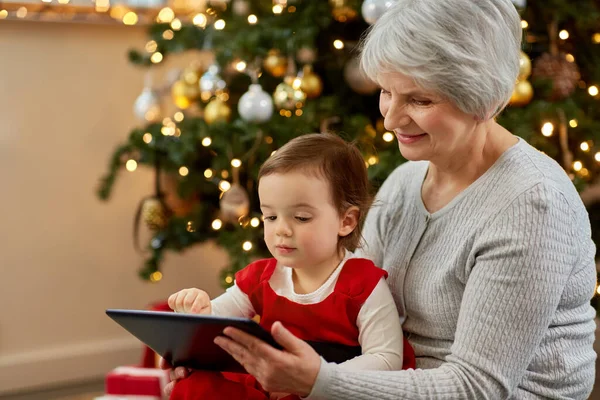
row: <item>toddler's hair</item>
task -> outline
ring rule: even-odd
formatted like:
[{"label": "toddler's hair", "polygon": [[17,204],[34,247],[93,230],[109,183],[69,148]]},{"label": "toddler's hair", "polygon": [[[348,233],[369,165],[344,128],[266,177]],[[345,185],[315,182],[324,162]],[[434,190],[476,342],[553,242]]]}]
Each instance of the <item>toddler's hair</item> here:
[{"label": "toddler's hair", "polygon": [[296,171],[308,173],[324,179],[329,183],[332,203],[341,215],[350,207],[354,206],[358,208],[359,214],[358,224],[354,231],[345,237],[340,237],[338,243],[340,249],[344,248],[353,251],[360,246],[362,226],[366,215],[373,199],[371,188],[364,159],[355,145],[347,142],[338,136],[330,133],[313,133],[296,137],[284,145],[263,164],[259,171],[258,180],[265,176],[272,174]]}]

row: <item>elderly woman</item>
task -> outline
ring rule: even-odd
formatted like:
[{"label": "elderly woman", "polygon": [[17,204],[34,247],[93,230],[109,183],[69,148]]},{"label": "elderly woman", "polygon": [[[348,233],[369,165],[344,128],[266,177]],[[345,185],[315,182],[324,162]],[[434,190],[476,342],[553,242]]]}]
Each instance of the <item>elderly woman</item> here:
[{"label": "elderly woman", "polygon": [[[536,398],[587,399],[594,381],[594,311],[590,306],[596,275],[588,215],[572,183],[558,164],[497,124],[494,118],[507,105],[518,73],[522,30],[519,16],[510,0],[400,0],[374,25],[365,40],[362,55],[363,69],[381,85],[380,107],[386,129],[395,133],[401,153],[408,161],[393,172],[379,192],[377,206],[371,210],[365,226],[366,253],[389,273],[388,281],[404,323],[403,328],[417,355],[417,369],[391,372],[349,371],[323,361],[308,345],[293,336],[280,324],[274,324],[272,335],[287,350],[281,351],[230,327],[217,343],[242,363],[268,391],[295,393],[313,399],[531,399]],[[176,377],[186,373],[178,368]]]}]

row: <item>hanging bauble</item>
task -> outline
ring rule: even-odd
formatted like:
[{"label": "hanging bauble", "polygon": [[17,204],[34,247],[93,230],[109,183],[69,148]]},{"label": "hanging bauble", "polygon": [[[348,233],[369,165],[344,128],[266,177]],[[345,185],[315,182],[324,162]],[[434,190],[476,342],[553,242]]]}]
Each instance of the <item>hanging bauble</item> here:
[{"label": "hanging bauble", "polygon": [[160,179],[160,184],[163,195],[163,202],[176,217],[183,217],[189,215],[193,210],[193,209],[198,202],[198,196],[195,192],[184,197],[181,196],[179,192],[179,182],[181,178],[177,175],[173,174],[161,174]]},{"label": "hanging bauble", "polygon": [[223,101],[217,98],[213,98],[206,106],[204,110],[204,119],[207,124],[211,124],[217,122],[224,122],[228,121],[231,115],[231,110],[227,104]]},{"label": "hanging bauble", "polygon": [[184,70],[182,74],[182,80],[185,81],[188,85],[192,85],[195,86],[198,84],[200,77],[202,74],[202,72],[199,66],[195,65],[191,65],[185,69]]},{"label": "hanging bauble", "polygon": [[521,51],[520,53],[519,66],[519,71],[518,80],[526,80],[531,74],[531,61],[529,57],[525,52]]},{"label": "hanging bauble", "polygon": [[156,122],[160,120],[162,116],[161,110],[160,97],[155,91],[148,87],[145,87],[134,103],[134,113],[141,121],[152,122]]},{"label": "hanging bauble", "polygon": [[356,18],[358,14],[356,9],[352,7],[349,0],[330,0],[330,4],[332,7],[332,14],[335,20],[339,22],[345,22],[350,21]]},{"label": "hanging bauble", "polygon": [[346,81],[353,91],[363,95],[368,95],[374,93],[378,89],[378,85],[367,77],[364,73],[360,67],[359,59],[353,58],[349,60],[344,68],[344,77]]},{"label": "hanging bauble", "polygon": [[518,8],[520,8],[522,9],[526,7],[526,0],[512,0],[513,4]]},{"label": "hanging bauble", "polygon": [[234,0],[233,4],[232,5],[232,10],[235,15],[245,17],[249,15],[250,13],[250,6],[248,0]]},{"label": "hanging bauble", "polygon": [[249,197],[245,189],[241,185],[234,183],[230,188],[230,189],[223,193],[220,202],[220,207],[221,219],[226,222],[235,223],[242,217],[248,214],[250,204]]},{"label": "hanging bauble", "polygon": [[284,76],[287,70],[287,58],[281,55],[278,50],[273,49],[268,52],[267,56],[263,62],[263,66],[265,70],[275,77],[280,77]]},{"label": "hanging bauble", "polygon": [[303,107],[307,95],[299,88],[294,88],[293,84],[294,78],[292,77],[287,77],[284,81],[277,86],[273,95],[274,105],[279,109],[292,110]]},{"label": "hanging bauble", "polygon": [[322,92],[323,86],[322,82],[319,76],[313,72],[311,65],[305,65],[302,72],[300,88],[306,95],[310,99],[319,97]]},{"label": "hanging bauble", "polygon": [[145,199],[142,205],[141,211],[141,215],[142,219],[146,225],[149,229],[154,231],[159,230],[163,228],[167,225],[168,221],[168,212],[167,210],[158,198],[153,197]]},{"label": "hanging bauble", "polygon": [[301,47],[296,53],[296,57],[299,63],[304,64],[312,64],[316,61],[317,55],[316,49],[315,48],[307,47]]},{"label": "hanging bauble", "polygon": [[533,97],[533,90],[532,86],[529,81],[523,80],[516,83],[509,103],[513,106],[520,107],[527,105]]},{"label": "hanging bauble", "polygon": [[361,9],[362,14],[363,18],[366,22],[370,24],[374,24],[381,16],[384,12],[388,10],[394,2],[394,0],[364,0]]},{"label": "hanging bauble", "polygon": [[199,87],[202,99],[202,100],[207,101],[213,96],[217,94],[225,89],[226,85],[225,81],[221,78],[220,73],[220,67],[216,64],[212,64],[207,70],[200,78],[199,83]]},{"label": "hanging bauble", "polygon": [[552,90],[549,96],[549,100],[555,101],[564,99],[568,97],[573,93],[577,86],[580,76],[579,70],[576,64],[567,60],[565,54],[552,55],[548,53],[544,53],[535,60],[532,75],[534,80],[550,80],[552,83]]},{"label": "hanging bauble", "polygon": [[199,95],[199,91],[197,85],[191,85],[187,84],[185,80],[177,80],[171,88],[171,92],[173,100],[176,106],[181,109],[186,109],[197,99]]},{"label": "hanging bauble", "polygon": [[262,89],[261,84],[251,84],[248,91],[242,95],[238,103],[238,111],[242,119],[248,122],[261,123],[270,120],[273,112],[273,101],[270,95]]}]

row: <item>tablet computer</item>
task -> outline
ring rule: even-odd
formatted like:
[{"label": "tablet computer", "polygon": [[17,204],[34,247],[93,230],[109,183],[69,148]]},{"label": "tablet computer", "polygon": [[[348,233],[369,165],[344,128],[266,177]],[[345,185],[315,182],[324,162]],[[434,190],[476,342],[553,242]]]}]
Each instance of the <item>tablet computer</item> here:
[{"label": "tablet computer", "polygon": [[229,318],[205,315],[197,315],[155,311],[114,309],[107,309],[106,314],[133,335],[169,362],[172,366],[181,366],[197,369],[236,372],[244,372],[243,367],[238,363],[226,352],[214,343],[214,339],[223,333],[224,328],[229,326],[234,327],[257,337],[275,347],[281,349],[270,334],[253,320],[244,318]]}]

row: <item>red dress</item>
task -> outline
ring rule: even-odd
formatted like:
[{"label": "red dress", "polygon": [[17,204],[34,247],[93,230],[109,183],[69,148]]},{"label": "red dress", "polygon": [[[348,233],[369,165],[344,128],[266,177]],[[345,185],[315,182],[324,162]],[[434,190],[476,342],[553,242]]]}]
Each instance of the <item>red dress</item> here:
[{"label": "red dress", "polygon": [[[387,277],[387,273],[366,259],[350,258],[343,266],[332,293],[321,302],[313,304],[299,304],[276,294],[268,283],[278,262],[274,259],[257,260],[236,274],[236,284],[249,298],[257,314],[261,316],[260,325],[270,332],[273,322],[279,321],[296,336],[306,341],[329,342],[350,346],[359,346],[359,333],[356,321],[361,308],[382,277]],[[176,384],[171,396],[171,400],[203,400],[234,399],[269,400],[269,395],[251,375],[202,371],[197,371]],[[415,359],[413,350],[405,339],[404,346],[403,369],[415,368]],[[296,396],[288,396],[285,400],[299,398]]]}]

